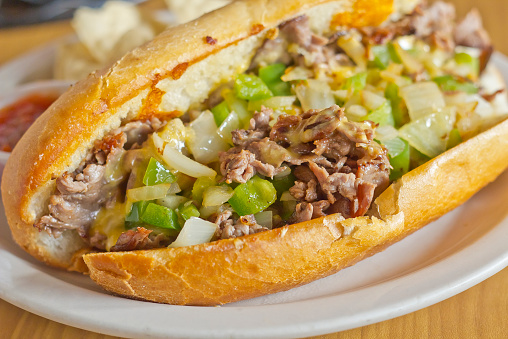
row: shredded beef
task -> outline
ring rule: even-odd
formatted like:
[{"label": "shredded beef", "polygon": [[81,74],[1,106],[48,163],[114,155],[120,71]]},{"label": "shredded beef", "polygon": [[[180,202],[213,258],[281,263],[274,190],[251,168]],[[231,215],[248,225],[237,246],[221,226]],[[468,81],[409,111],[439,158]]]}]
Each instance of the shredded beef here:
[{"label": "shredded beef", "polygon": [[122,233],[119,237],[115,245],[111,247],[110,251],[128,251],[135,250],[150,249],[168,245],[168,237],[161,233],[156,235],[152,235],[154,232],[143,227],[137,227],[136,230],[132,229]]},{"label": "shredded beef", "polygon": [[[327,201],[326,206],[320,210],[326,212],[329,206],[334,205],[334,213],[340,213],[344,215],[353,216],[365,214],[374,196],[372,186],[380,192],[386,188],[389,182],[389,162],[384,149],[373,140],[373,127],[370,122],[358,123],[347,122],[341,109],[337,106],[320,111],[312,110],[299,116],[280,117],[270,133],[270,138],[285,145],[290,152],[295,149],[295,140],[312,148],[311,153],[315,155],[302,157],[305,163],[297,166],[294,172],[298,180],[289,192],[300,202],[313,203],[321,201]],[[309,215],[315,215],[314,208],[306,204],[299,204],[293,220],[306,220]],[[319,184],[308,193],[310,181],[315,180]],[[320,159],[318,155],[325,158]],[[341,203],[336,204],[339,199]],[[344,203],[344,198],[348,203]]]},{"label": "shredded beef", "polygon": [[288,43],[283,37],[277,37],[273,39],[266,39],[261,48],[259,48],[251,64],[251,69],[276,63],[290,64],[292,60],[290,55],[287,50]]},{"label": "shredded beef", "polygon": [[230,152],[230,151],[221,153],[219,158],[221,162],[221,172],[224,176],[224,181],[227,183],[237,182],[238,183],[245,183],[257,173],[267,177],[273,178],[277,174],[285,170],[285,167],[275,168],[273,165],[257,160],[255,155],[251,152],[247,150],[242,150],[238,153]]},{"label": "shredded beef", "polygon": [[[146,139],[148,134],[161,127],[163,123],[155,117],[150,120],[130,122],[112,131],[101,140],[95,142],[93,148],[73,173],[65,173],[60,177],[56,179],[56,191],[50,198],[49,213],[41,217],[34,226],[56,236],[66,229],[74,229],[78,231],[79,235],[89,242],[88,231],[100,209],[117,196],[119,186],[108,185],[104,176],[107,163],[118,157],[124,148],[128,149],[140,144]],[[95,241],[99,242],[98,237]]]},{"label": "shredded beef", "polygon": [[472,9],[466,16],[455,28],[454,33],[455,40],[457,44],[476,48],[483,49],[491,48],[491,41],[489,35],[483,27],[482,19],[477,9]]},{"label": "shredded beef", "polygon": [[305,66],[312,67],[328,61],[328,60],[333,59],[336,53],[333,52],[333,47],[328,47],[329,39],[317,35],[312,32],[309,24],[309,20],[307,16],[303,15],[283,23],[280,27],[282,34],[289,43],[293,43],[299,46],[302,49],[297,53],[290,53],[295,64]]},{"label": "shredded beef", "polygon": [[295,213],[293,215],[290,220],[290,223],[298,223],[311,220],[312,219],[324,216],[328,214],[324,211],[329,208],[330,204],[327,200],[320,200],[322,201],[312,202],[313,203],[303,202],[299,203],[296,207]]},{"label": "shredded beef", "polygon": [[215,236],[220,239],[225,239],[234,238],[245,235],[252,234],[268,230],[267,228],[260,225],[256,222],[254,215],[247,215],[239,217],[235,223],[232,217],[232,213],[228,208],[217,216],[215,222],[218,226]]},{"label": "shredded beef", "polygon": [[426,39],[431,43],[444,49],[451,51],[456,46],[453,38],[453,34],[455,14],[455,9],[453,5],[441,1],[437,1],[427,8],[423,9],[419,14],[413,16],[411,24],[417,37]]},{"label": "shredded beef", "polygon": [[289,189],[291,195],[298,200],[303,200],[309,202],[313,202],[318,198],[317,185],[316,180],[312,179],[307,182],[300,181],[296,181],[294,186]]},{"label": "shredded beef", "polygon": [[[267,137],[269,119],[258,113],[251,123],[250,129],[246,131],[240,130],[236,131],[236,135],[247,136],[235,139],[235,147],[220,155],[222,173],[226,182],[244,183],[257,173],[271,178],[287,166],[295,166],[293,172],[297,180],[289,192],[298,202],[292,222],[307,220],[330,213],[327,209],[333,207],[333,211],[350,217],[365,214],[373,198],[388,186],[390,166],[385,149],[374,141],[374,125],[370,122],[355,123],[347,121],[341,108],[334,106],[321,110],[311,110],[299,115],[283,115],[278,118]],[[231,223],[223,228],[232,232],[233,223]]]},{"label": "shredded beef", "polygon": [[368,27],[360,29],[364,36],[364,40],[369,43],[378,44],[383,44],[397,37],[413,34],[425,40],[429,43],[449,51],[452,51],[456,45],[468,46],[478,48],[487,53],[492,52],[492,48],[489,36],[483,27],[481,18],[478,11],[474,8],[456,27],[454,24],[456,14],[453,5],[438,1],[429,6],[423,5],[417,6],[413,13],[402,18],[394,22],[388,22],[382,26],[374,27]]},{"label": "shredded beef", "polygon": [[74,174],[67,173],[56,180],[58,194],[50,196],[49,215],[43,216],[35,226],[41,230],[58,235],[62,229],[77,229],[81,237],[85,237],[89,227],[92,223],[102,204],[105,200],[106,195],[103,189],[104,184],[103,180],[105,167],[101,165],[89,164],[82,173]]},{"label": "shredded beef", "polygon": [[275,143],[268,138],[270,128],[269,121],[272,110],[262,107],[261,112],[256,112],[250,122],[250,128],[247,130],[240,129],[232,132],[234,147],[225,152],[219,153],[219,159],[221,163],[220,168],[222,174],[225,182],[230,183],[234,182],[241,183],[245,183],[257,173],[272,178],[277,174],[285,170],[285,167],[280,167],[283,161],[287,159],[289,155],[284,148]]}]

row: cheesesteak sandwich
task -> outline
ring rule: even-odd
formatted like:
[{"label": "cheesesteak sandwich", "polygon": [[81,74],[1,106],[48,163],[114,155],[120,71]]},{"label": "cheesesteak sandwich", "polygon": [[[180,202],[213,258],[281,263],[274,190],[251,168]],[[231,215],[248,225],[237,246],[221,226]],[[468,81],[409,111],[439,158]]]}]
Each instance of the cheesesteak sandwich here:
[{"label": "cheesesteak sandwich", "polygon": [[130,52],[110,68],[97,72],[72,87],[38,119],[15,148],[2,177],[2,198],[14,239],[27,252],[50,265],[86,273],[107,290],[127,297],[171,304],[216,305],[290,289],[331,274],[381,250],[455,208],[497,177],[508,165],[508,106],[503,82],[489,60],[493,49],[476,11],[456,23],[454,9],[441,1],[430,6],[412,1],[315,0],[305,1],[276,1],[240,0],[187,24],[167,30],[151,42]]}]

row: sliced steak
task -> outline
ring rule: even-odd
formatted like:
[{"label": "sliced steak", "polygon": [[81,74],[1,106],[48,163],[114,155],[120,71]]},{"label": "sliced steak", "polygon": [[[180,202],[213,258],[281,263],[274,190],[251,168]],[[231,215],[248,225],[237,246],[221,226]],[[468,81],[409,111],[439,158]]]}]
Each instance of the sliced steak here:
[{"label": "sliced steak", "polygon": [[101,206],[106,200],[106,193],[103,189],[105,183],[104,178],[105,167],[103,165],[89,164],[82,173],[74,174],[67,173],[56,180],[57,190],[57,194],[50,196],[49,215],[42,217],[39,222],[34,225],[41,230],[44,230],[51,234],[59,235],[61,230],[66,229],[77,229],[81,237],[86,237],[88,230],[92,223]]},{"label": "sliced steak", "polygon": [[169,245],[169,238],[161,233],[154,235],[152,230],[149,230],[143,227],[137,227],[136,229],[132,229],[122,233],[119,237],[115,245],[111,247],[110,251],[125,251],[140,250],[156,248]]},{"label": "sliced steak", "polygon": [[130,122],[112,131],[101,140],[95,142],[94,147],[88,154],[83,161],[73,173],[65,173],[60,177],[56,179],[56,191],[50,198],[49,211],[48,215],[43,216],[33,225],[38,228],[56,236],[66,229],[76,229],[80,236],[89,241],[88,231],[100,209],[107,204],[109,199],[117,197],[122,181],[114,183],[116,185],[108,184],[105,175],[106,164],[111,161],[118,161],[121,151],[139,145],[147,138],[148,134],[164,125],[159,119],[153,118],[149,120]]},{"label": "sliced steak", "polygon": [[217,230],[215,234],[217,238],[222,239],[236,238],[237,237],[260,232],[268,230],[267,228],[260,225],[256,222],[254,215],[247,215],[239,217],[235,224],[233,220],[231,211],[227,210],[218,215],[215,222],[218,226]]}]

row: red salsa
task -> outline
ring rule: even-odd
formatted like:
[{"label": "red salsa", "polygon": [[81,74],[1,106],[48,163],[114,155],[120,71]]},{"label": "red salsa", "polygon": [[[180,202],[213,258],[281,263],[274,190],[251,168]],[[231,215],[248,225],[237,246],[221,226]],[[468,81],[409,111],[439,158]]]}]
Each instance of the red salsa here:
[{"label": "red salsa", "polygon": [[54,94],[30,94],[5,107],[0,110],[0,151],[10,152],[26,131],[35,120],[57,99],[58,95]]}]

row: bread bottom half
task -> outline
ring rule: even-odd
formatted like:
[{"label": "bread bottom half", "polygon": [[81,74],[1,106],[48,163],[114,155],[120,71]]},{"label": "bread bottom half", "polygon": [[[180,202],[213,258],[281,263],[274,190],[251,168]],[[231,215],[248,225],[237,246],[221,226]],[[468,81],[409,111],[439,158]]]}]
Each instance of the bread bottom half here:
[{"label": "bread bottom half", "polygon": [[218,305],[287,290],[332,274],[380,251],[462,204],[483,187],[497,178],[508,166],[508,119],[494,127],[463,143],[410,172],[394,183],[374,201],[368,216],[345,220],[339,215],[332,215],[317,219],[239,238],[222,240],[196,246],[127,252],[109,252],[88,254],[83,257],[92,279],[108,291],[132,298],[181,305]]}]

